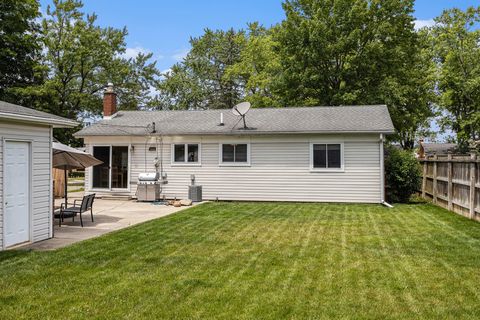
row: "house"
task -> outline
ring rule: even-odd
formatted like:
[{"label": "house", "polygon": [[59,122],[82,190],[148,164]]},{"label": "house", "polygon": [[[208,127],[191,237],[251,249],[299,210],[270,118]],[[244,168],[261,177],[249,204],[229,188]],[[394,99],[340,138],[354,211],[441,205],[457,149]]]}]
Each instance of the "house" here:
[{"label": "house", "polygon": [[419,143],[419,147],[417,153],[417,157],[421,159],[425,158],[425,156],[432,155],[445,155],[449,153],[454,153],[458,150],[458,145],[454,143],[426,143],[422,140],[420,140]]},{"label": "house", "polygon": [[52,167],[51,158],[52,128],[76,127],[77,123],[64,118],[16,105],[0,101],[0,197],[2,205],[0,207],[0,250],[25,242],[34,242],[50,238],[52,234],[52,188],[51,177]]},{"label": "house", "polygon": [[162,194],[167,198],[186,198],[192,176],[203,189],[203,199],[216,200],[301,201],[324,202],[351,202],[380,203],[384,201],[383,141],[386,134],[393,133],[394,129],[386,105],[365,106],[275,108],[251,109],[246,116],[247,129],[243,128],[242,118],[233,114],[231,110],[177,111],[117,111],[115,94],[110,86],[106,91],[104,99],[104,119],[77,132],[76,137],[83,138],[87,150],[105,163],[86,170],[85,189],[100,196],[116,196],[135,197],[139,173],[158,171],[168,183],[163,185]]}]

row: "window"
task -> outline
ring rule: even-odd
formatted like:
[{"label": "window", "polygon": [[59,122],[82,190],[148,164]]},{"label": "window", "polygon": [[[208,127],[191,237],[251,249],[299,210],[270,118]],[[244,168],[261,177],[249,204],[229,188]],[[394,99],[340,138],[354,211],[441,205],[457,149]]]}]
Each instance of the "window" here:
[{"label": "window", "polygon": [[178,164],[199,164],[200,155],[200,149],[199,144],[173,144],[173,163]]},{"label": "window", "polygon": [[249,159],[249,151],[248,144],[221,144],[221,162],[227,164],[248,164],[249,162],[248,157]]},{"label": "window", "polygon": [[312,169],[342,169],[342,145],[337,143],[338,144],[312,144]]}]

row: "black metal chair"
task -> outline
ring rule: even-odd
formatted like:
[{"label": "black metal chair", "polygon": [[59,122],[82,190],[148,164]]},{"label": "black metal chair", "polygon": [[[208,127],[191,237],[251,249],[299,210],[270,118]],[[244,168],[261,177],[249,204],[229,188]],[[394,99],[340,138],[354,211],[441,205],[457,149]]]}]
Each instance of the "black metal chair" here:
[{"label": "black metal chair", "polygon": [[87,210],[89,209],[91,214],[91,218],[92,222],[94,222],[93,213],[93,203],[95,198],[95,194],[91,194],[88,196],[90,196],[89,200],[87,204]]},{"label": "black metal chair", "polygon": [[66,218],[72,217],[72,221],[74,221],[75,216],[79,215],[80,217],[81,226],[83,227],[83,223],[82,214],[87,211],[90,210],[92,222],[93,222],[93,201],[95,197],[95,193],[90,195],[87,195],[82,198],[80,205],[76,204],[81,200],[75,200],[73,206],[69,207],[65,207],[64,203],[61,204],[60,212],[55,214],[55,218],[59,218],[59,226],[61,226],[61,222]]}]

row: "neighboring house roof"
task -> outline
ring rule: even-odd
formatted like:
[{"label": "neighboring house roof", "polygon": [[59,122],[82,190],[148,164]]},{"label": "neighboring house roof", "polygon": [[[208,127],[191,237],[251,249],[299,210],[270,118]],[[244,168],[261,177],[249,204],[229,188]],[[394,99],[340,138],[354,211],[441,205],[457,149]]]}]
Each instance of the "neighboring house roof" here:
[{"label": "neighboring house roof", "polygon": [[457,144],[453,143],[423,143],[422,141],[421,146],[422,144],[423,148],[425,154],[435,154],[439,155],[442,154],[446,154],[449,152],[454,152],[457,148]]},{"label": "neighboring house roof", "polygon": [[55,127],[74,127],[78,125],[78,123],[72,120],[51,114],[17,105],[1,101],[0,100],[0,119],[15,120],[20,121],[33,122],[43,124],[53,125]]},{"label": "neighboring house roof", "polygon": [[[374,106],[351,106],[317,107],[265,108],[251,109],[246,116],[246,122],[250,130],[243,130],[243,123],[240,116],[234,115],[231,110],[173,111],[119,111],[110,119],[104,120],[84,128],[74,135],[78,137],[111,135],[109,136],[143,135],[150,133],[151,126],[146,128],[155,121],[155,129],[157,134],[166,135],[230,135],[240,135],[288,133],[368,133],[394,133],[394,128],[387,108],[384,104]],[[219,126],[221,114],[223,112],[224,126]]]}]

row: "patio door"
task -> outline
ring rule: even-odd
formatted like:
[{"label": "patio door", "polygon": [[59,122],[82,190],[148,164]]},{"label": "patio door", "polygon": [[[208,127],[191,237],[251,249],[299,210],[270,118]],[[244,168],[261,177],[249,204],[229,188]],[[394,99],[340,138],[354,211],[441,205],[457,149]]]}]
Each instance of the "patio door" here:
[{"label": "patio door", "polygon": [[101,164],[93,167],[92,172],[92,189],[108,189],[110,190],[115,189],[128,189],[128,177],[129,170],[128,166],[129,154],[129,146],[93,146],[93,156],[104,162]]}]

